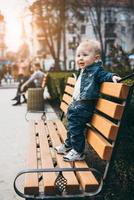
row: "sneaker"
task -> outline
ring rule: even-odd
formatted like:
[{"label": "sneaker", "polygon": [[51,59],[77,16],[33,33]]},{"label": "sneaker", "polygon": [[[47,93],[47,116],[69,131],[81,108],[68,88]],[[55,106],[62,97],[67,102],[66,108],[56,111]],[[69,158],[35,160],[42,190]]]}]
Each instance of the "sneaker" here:
[{"label": "sneaker", "polygon": [[79,153],[73,149],[69,151],[69,153],[64,156],[63,155],[63,160],[69,162],[78,161],[86,159],[85,158],[85,157],[84,153]]},{"label": "sneaker", "polygon": [[56,150],[58,154],[65,154],[72,149],[70,148],[72,147],[69,147],[63,143],[62,145],[55,147],[55,151]]}]

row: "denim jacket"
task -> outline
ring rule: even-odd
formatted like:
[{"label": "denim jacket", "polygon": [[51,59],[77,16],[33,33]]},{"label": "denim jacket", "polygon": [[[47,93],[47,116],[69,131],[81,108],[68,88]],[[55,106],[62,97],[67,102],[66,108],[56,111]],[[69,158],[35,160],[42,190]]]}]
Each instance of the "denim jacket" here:
[{"label": "denim jacket", "polygon": [[91,65],[86,67],[83,72],[82,75],[81,79],[80,94],[80,100],[84,100],[97,99],[99,96],[99,92],[100,86],[102,82],[112,82],[113,73],[105,71],[102,66],[102,62],[100,61],[101,62],[94,63]]}]

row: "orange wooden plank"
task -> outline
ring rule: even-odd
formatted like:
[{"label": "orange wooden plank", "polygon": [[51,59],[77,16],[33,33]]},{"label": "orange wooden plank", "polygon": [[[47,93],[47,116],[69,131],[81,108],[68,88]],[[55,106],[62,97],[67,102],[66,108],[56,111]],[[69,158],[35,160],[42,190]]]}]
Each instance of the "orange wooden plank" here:
[{"label": "orange wooden plank", "polygon": [[66,94],[64,94],[62,100],[68,104],[69,105],[70,105],[72,101],[72,97]]},{"label": "orange wooden plank", "polygon": [[[27,162],[26,167],[27,165],[27,169],[37,169],[37,159],[36,146],[35,129],[35,125],[33,121],[30,121],[29,126],[29,140],[28,149]],[[31,174],[27,174],[25,175],[24,188],[24,193],[27,194],[33,194],[37,195],[39,193],[39,189],[38,178],[37,173],[33,173]]]},{"label": "orange wooden plank", "polygon": [[112,150],[112,145],[98,133],[90,129],[87,132],[87,140],[88,142],[94,149],[100,157],[101,159],[105,160],[109,160],[111,158]]},{"label": "orange wooden plank", "polygon": [[62,141],[63,142],[64,142],[67,136],[67,131],[61,120],[57,120],[59,119],[55,120],[54,121],[58,130],[58,133]]},{"label": "orange wooden plank", "polygon": [[61,101],[60,109],[66,114],[67,113],[68,105],[66,103],[62,102]]},{"label": "orange wooden plank", "polygon": [[[81,172],[83,171],[79,172],[81,171],[75,173],[77,174],[77,175],[81,185],[82,185],[82,187],[85,192],[89,192],[94,191],[98,188],[99,184],[93,173],[91,171]],[[75,162],[75,167],[80,168],[89,168],[85,161],[79,161]]]},{"label": "orange wooden plank", "polygon": [[45,73],[42,81],[41,87],[44,88],[45,88],[47,77],[48,74]]},{"label": "orange wooden plank", "polygon": [[107,138],[113,140],[115,140],[118,132],[119,126],[118,126],[107,119],[99,115],[95,114],[93,116],[90,124],[91,124],[100,132]]},{"label": "orange wooden plank", "polygon": [[[41,167],[44,168],[54,168],[53,162],[49,146],[48,144],[47,131],[46,126],[45,128],[44,123],[41,119],[39,122],[38,120],[38,125],[36,126],[36,130],[39,134],[39,141],[41,157]],[[54,185],[56,177],[56,174],[53,172],[49,173],[43,173],[44,190],[46,195],[51,194],[51,195],[55,193],[55,189]]]},{"label": "orange wooden plank", "polygon": [[120,104],[115,103],[104,99],[100,98],[97,103],[96,108],[98,110],[102,112],[115,119],[119,119],[117,120],[121,119],[124,109],[124,106]]},{"label": "orange wooden plank", "polygon": [[68,84],[65,88],[65,91],[63,91],[71,95],[72,96],[73,95],[74,87],[68,86]]},{"label": "orange wooden plank", "polygon": [[104,82],[101,86],[100,92],[104,94],[119,98],[124,99],[126,99],[128,95],[129,90],[129,86],[126,85],[122,83],[116,83],[108,82]]},{"label": "orange wooden plank", "polygon": [[74,85],[75,85],[76,81],[76,79],[72,77],[69,77],[67,80],[67,84]]}]

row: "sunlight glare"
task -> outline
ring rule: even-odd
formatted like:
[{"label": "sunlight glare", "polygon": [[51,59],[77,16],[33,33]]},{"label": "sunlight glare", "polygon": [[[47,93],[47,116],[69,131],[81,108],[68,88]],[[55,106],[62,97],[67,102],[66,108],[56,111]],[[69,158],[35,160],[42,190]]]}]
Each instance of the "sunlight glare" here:
[{"label": "sunlight glare", "polygon": [[22,44],[22,40],[21,35],[22,35],[21,18],[20,20],[21,13],[23,13],[24,8],[27,4],[28,3],[24,0],[10,0],[12,1],[6,0],[0,0],[0,11],[3,16],[4,16],[5,20],[6,31],[5,42],[7,47],[7,51],[9,50],[13,51],[17,51],[18,47]]},{"label": "sunlight glare", "polygon": [[6,42],[8,45],[9,50],[11,49],[12,51],[16,51],[21,44],[22,43],[21,39],[22,41],[21,36],[21,22],[20,24],[19,20],[15,19],[13,20],[7,21],[6,28]]}]

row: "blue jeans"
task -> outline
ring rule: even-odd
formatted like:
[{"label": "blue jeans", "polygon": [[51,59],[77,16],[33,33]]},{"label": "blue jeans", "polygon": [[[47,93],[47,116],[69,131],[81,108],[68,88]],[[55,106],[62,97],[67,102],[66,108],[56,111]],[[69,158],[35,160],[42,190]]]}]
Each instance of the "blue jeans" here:
[{"label": "blue jeans", "polygon": [[90,122],[91,118],[92,117],[95,106],[95,101],[90,101],[86,102],[82,101],[73,101],[68,108],[67,117],[68,124],[67,125],[67,139],[65,140],[65,144],[70,147],[71,147],[75,150],[80,153],[82,153],[84,152],[85,144],[85,134],[86,123]]}]

